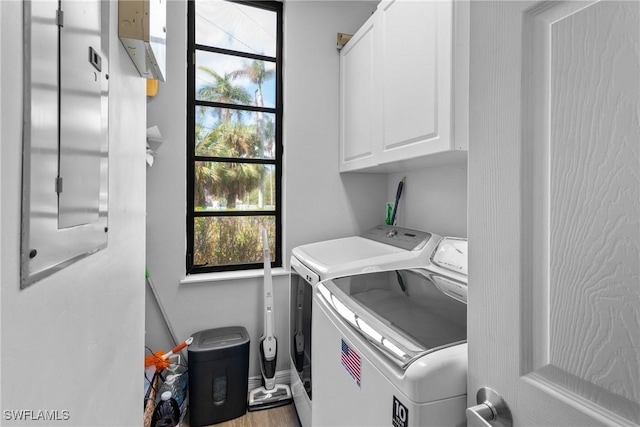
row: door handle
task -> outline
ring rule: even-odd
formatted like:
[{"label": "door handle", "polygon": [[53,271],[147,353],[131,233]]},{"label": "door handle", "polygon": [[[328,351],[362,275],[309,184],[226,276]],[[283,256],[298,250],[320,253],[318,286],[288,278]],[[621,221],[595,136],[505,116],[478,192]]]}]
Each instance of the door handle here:
[{"label": "door handle", "polygon": [[509,408],[500,395],[490,388],[484,387],[478,390],[476,397],[477,405],[466,409],[466,416],[469,426],[480,427],[511,427],[513,423],[511,412]]}]

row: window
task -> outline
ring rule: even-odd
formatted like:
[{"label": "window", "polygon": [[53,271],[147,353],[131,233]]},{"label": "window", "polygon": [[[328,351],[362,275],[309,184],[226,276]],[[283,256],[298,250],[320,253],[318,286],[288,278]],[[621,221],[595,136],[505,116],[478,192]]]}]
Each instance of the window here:
[{"label": "window", "polygon": [[281,266],[282,82],[281,58],[282,46],[282,3],[273,1],[189,0],[188,7],[187,154],[187,273],[263,268],[262,228],[267,229],[272,266]]}]

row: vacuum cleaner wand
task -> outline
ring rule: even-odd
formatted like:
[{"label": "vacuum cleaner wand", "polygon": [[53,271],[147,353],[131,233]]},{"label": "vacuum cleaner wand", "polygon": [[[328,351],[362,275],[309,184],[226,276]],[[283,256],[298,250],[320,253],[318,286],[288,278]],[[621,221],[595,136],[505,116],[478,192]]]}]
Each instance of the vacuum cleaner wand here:
[{"label": "vacuum cleaner wand", "polygon": [[264,382],[264,386],[256,388],[249,393],[249,411],[271,408],[284,405],[290,403],[292,398],[289,386],[285,384],[276,384],[275,378],[277,357],[277,341],[274,331],[274,306],[273,287],[271,273],[271,261],[269,249],[267,233],[265,229],[262,229],[262,233],[264,260],[264,283],[263,287],[264,307],[264,317],[263,322],[264,332],[260,340],[259,348],[260,352],[261,370]]},{"label": "vacuum cleaner wand", "polygon": [[264,387],[268,390],[274,389],[275,383],[275,372],[277,356],[277,341],[274,333],[273,292],[273,288],[270,263],[271,263],[266,231],[263,228],[262,232],[263,236],[264,268],[264,278],[263,295],[265,306],[263,323],[264,327],[264,335],[261,336],[260,341],[261,367],[263,378],[265,383]]}]

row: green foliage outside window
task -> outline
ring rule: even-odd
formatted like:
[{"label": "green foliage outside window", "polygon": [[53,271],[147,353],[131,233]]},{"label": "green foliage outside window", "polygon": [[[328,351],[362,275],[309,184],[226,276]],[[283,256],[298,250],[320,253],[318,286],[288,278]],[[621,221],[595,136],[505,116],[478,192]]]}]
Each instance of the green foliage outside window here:
[{"label": "green foliage outside window", "polygon": [[[278,203],[277,199],[280,161],[277,157],[276,116],[281,113],[276,107],[276,72],[275,59],[257,54],[255,58],[216,47],[198,50],[197,39],[215,40],[215,31],[222,25],[208,19],[202,22],[214,24],[205,31],[196,29],[195,62],[193,72],[195,76],[193,150],[193,200],[189,201],[193,212],[193,229],[191,239],[192,266],[223,266],[262,263],[261,227],[267,229],[272,257],[276,254]],[[250,6],[239,3],[196,0],[195,4],[215,16],[222,15],[231,16],[242,8],[238,25],[232,18],[225,22],[225,32],[246,46],[250,45],[249,39],[243,39],[242,28],[249,28],[243,20],[249,18],[256,22],[265,11],[252,15]]]}]

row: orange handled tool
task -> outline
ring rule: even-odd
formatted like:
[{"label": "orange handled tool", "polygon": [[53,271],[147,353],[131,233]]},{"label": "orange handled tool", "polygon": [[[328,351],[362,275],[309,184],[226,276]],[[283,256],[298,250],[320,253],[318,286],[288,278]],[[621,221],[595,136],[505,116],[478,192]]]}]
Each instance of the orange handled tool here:
[{"label": "orange handled tool", "polygon": [[165,354],[163,350],[159,350],[152,354],[145,356],[145,367],[155,365],[156,371],[160,371],[168,367],[170,363],[168,359],[172,355],[180,351],[193,342],[193,337],[189,337],[189,338],[181,343],[175,347],[170,351]]}]

